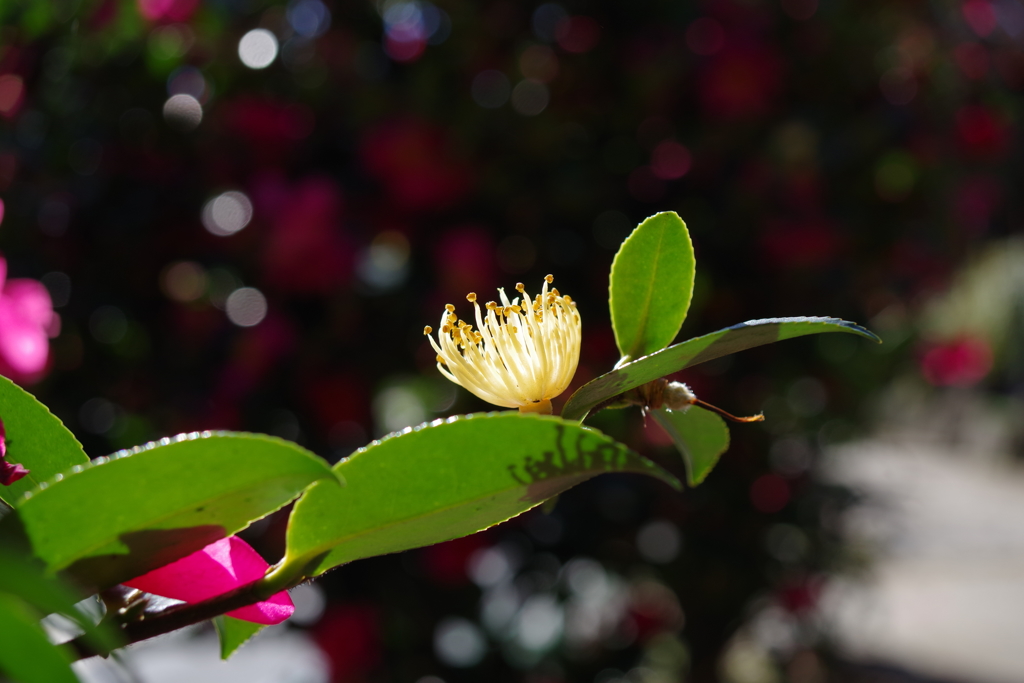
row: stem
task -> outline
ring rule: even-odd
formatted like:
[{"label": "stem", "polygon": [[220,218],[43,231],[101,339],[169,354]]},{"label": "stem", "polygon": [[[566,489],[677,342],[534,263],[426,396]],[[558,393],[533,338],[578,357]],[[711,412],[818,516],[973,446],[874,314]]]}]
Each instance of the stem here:
[{"label": "stem", "polygon": [[765,420],[763,413],[748,417],[738,417],[731,414],[718,407],[698,399],[695,399],[692,403],[713,411],[733,421],[742,423],[761,422]]},{"label": "stem", "polygon": [[[189,626],[264,600],[279,592],[296,586],[307,578],[290,571],[283,574],[278,566],[264,577],[209,600],[200,603],[175,605],[153,615],[144,614],[140,620],[125,624],[120,630],[126,645],[135,643]],[[79,637],[70,643],[81,659],[99,654]]]}]

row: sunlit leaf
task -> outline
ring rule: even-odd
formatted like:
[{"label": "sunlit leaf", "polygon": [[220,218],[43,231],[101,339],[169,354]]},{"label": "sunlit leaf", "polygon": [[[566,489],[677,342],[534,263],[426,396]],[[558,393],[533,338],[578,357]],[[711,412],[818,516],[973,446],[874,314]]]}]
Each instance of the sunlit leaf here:
[{"label": "sunlit leaf", "polygon": [[20,463],[30,470],[30,474],[7,487],[0,486],[0,498],[11,504],[27,491],[57,474],[89,461],[77,439],[49,409],[6,377],[0,376],[0,417],[3,421],[6,433],[7,460],[12,463]]},{"label": "sunlit leaf", "polygon": [[18,502],[15,513],[0,521],[0,527],[19,525],[35,556],[44,562],[49,573],[65,570],[86,585],[103,588],[142,574],[198,550],[212,542],[236,532],[294,499],[313,482],[327,478],[328,487],[338,488],[338,481],[326,462],[293,443],[265,435],[208,432],[183,435],[96,460],[40,490],[32,491]]},{"label": "sunlit leaf", "polygon": [[302,566],[306,575],[316,575],[334,566],[362,558],[423,546],[474,533],[524,512],[572,486],[604,472],[633,472],[655,476],[676,485],[670,474],[599,432],[555,417],[510,412],[469,415],[432,423],[377,441],[334,467],[349,482],[344,490],[326,483],[316,484],[297,504],[290,519],[285,563]]},{"label": "sunlit leaf", "polygon": [[778,341],[813,334],[832,332],[852,333],[880,343],[879,338],[868,330],[853,323],[834,318],[818,317],[800,317],[796,318],[777,318],[749,321],[706,335],[685,341],[626,364],[587,383],[574,393],[563,408],[562,418],[581,421],[594,408],[626,391],[692,366],[740,351]]},{"label": "sunlit leaf", "polygon": [[675,212],[661,212],[644,220],[622,244],[612,264],[609,289],[611,319],[616,340],[621,356],[627,359],[635,359],[666,347],[675,338],[686,316],[692,296],[695,276],[695,260],[692,244],[685,224]]}]

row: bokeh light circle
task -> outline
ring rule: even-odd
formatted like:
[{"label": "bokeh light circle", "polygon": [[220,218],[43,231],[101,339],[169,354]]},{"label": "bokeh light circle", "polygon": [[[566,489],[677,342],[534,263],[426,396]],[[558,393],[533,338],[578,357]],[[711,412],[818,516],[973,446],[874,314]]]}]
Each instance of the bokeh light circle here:
[{"label": "bokeh light circle", "polygon": [[183,131],[189,131],[194,129],[201,123],[203,116],[202,106],[196,98],[187,94],[176,94],[167,99],[163,108],[163,116],[169,125]]},{"label": "bokeh light circle", "polygon": [[253,206],[248,196],[241,192],[232,190],[223,193],[208,201],[204,206],[201,217],[204,226],[210,233],[220,236],[227,236],[235,234],[247,226],[252,219],[253,211]]},{"label": "bokeh light circle", "polygon": [[231,293],[226,300],[225,308],[228,319],[233,323],[241,327],[251,327],[261,323],[267,313],[267,302],[265,297],[258,289],[250,287],[242,287]]},{"label": "bokeh light circle", "polygon": [[263,69],[270,65],[278,55],[278,42],[273,33],[265,29],[253,29],[244,35],[238,43],[238,55],[244,65],[252,69]]}]

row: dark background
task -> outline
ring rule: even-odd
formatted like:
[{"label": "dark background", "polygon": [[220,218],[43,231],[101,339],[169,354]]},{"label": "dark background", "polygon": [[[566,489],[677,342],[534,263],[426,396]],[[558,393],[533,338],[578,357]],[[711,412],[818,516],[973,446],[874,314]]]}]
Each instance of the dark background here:
[{"label": "dark background", "polygon": [[[763,669],[792,682],[875,679],[839,659],[811,615],[826,575],[849,563],[836,520],[852,494],[817,482],[812,469],[822,447],[860,433],[873,396],[895,372],[914,372],[923,348],[912,332],[913,312],[980,243],[1021,229],[1019,121],[1024,7],[1016,0],[954,2],[817,0],[672,2],[332,2],[43,0],[5,5],[0,30],[0,246],[12,276],[44,280],[63,320],[46,377],[24,382],[77,434],[92,457],[179,431],[222,428],[276,433],[334,460],[396,427],[487,406],[439,377],[421,327],[436,324],[444,304],[522,281],[535,291],[546,272],[578,302],[585,331],[580,369],[570,390],[610,368],[617,358],[607,312],[607,273],[616,248],[637,222],[658,211],[675,210],[687,222],[697,251],[697,289],[681,339],[762,316],[829,315],[867,324],[887,341],[880,348],[846,334],[792,340],[683,372],[700,397],[739,415],[765,410],[765,424],[734,426],[731,448],[705,485],[680,493],[646,480],[606,475],[565,495],[549,517],[537,511],[470,539],[343,567],[323,579],[329,608],[309,629],[331,658],[337,681],[502,681],[737,680],[725,672],[754,615],[770,610],[791,638],[759,644]],[[513,559],[506,579],[519,603],[539,594],[560,610],[573,599],[571,562],[595,558],[622,598],[605,631],[588,640],[557,639],[524,650],[513,627],[479,626],[482,588],[468,576],[489,547]],[[608,411],[592,423],[677,469],[668,441],[634,411]],[[482,659],[467,668],[439,656],[433,640],[449,617],[465,618],[486,639]],[[251,200],[251,223],[226,237],[204,229],[204,205],[229,190]],[[239,41],[255,27],[274,33],[281,51],[266,69],[249,69],[239,58]],[[268,303],[265,317],[252,327],[232,323],[228,295],[241,287],[256,288]],[[257,524],[246,537],[273,561],[283,549],[284,518]],[[636,539],[651,523],[682,545],[679,554],[653,559]],[[173,110],[182,103],[202,110],[201,123]]]}]

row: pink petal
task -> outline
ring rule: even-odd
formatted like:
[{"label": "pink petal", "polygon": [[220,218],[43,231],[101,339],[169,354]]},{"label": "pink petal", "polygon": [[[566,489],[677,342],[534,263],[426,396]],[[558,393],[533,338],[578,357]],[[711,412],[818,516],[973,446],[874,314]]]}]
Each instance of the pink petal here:
[{"label": "pink petal", "polygon": [[8,486],[14,483],[30,473],[30,470],[26,469],[21,463],[9,463],[0,459],[0,485]]},{"label": "pink petal", "polygon": [[19,278],[7,281],[3,294],[4,299],[9,300],[20,317],[34,323],[43,328],[50,328],[54,314],[52,300],[46,287],[40,282],[30,279]]},{"label": "pink petal", "polygon": [[0,357],[11,370],[20,377],[29,377],[43,370],[46,366],[49,350],[49,343],[46,330],[34,322],[21,316],[12,303],[7,297],[0,297]]},{"label": "pink petal", "polygon": [[[233,536],[215,542],[196,552],[158,569],[126,582],[127,586],[157,595],[190,603],[196,603],[218,596],[263,577],[269,565],[245,541]],[[229,612],[229,616],[261,624],[275,624],[284,621],[294,612],[294,606],[287,592],[281,592],[264,601]]]},{"label": "pink petal", "polygon": [[6,260],[0,255],[0,293],[2,293],[4,284],[6,280],[7,267]]},{"label": "pink petal", "polygon": [[46,330],[33,321],[25,319],[8,298],[4,297],[0,299],[0,355],[15,371],[26,374],[32,374],[44,368],[47,360],[49,345]]}]

